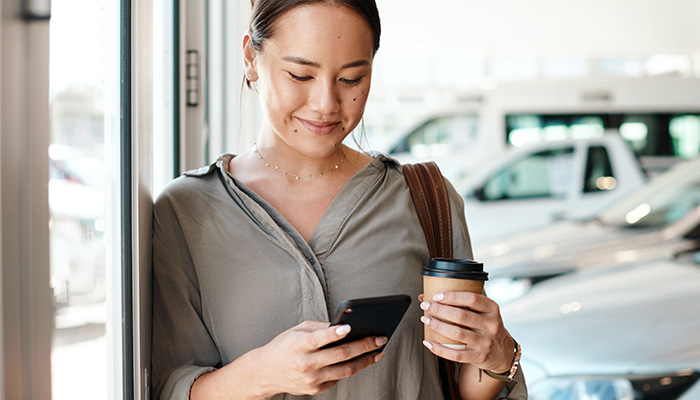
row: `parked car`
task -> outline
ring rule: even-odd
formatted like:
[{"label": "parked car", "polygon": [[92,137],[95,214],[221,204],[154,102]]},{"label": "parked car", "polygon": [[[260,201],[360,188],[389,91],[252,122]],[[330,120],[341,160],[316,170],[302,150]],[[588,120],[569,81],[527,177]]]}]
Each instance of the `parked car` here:
[{"label": "parked car", "polygon": [[531,400],[582,400],[586,399],[607,400],[700,400],[700,260],[700,252],[697,248],[674,257],[605,269],[589,270],[545,282],[521,298],[502,306],[501,312],[510,332],[523,347],[522,365]]},{"label": "parked car", "polygon": [[533,143],[519,148],[512,148],[480,167],[478,172],[455,184],[457,190],[464,196],[466,214],[472,240],[475,245],[514,233],[547,225],[557,220],[590,218],[596,216],[605,208],[620,198],[644,185],[646,177],[628,144],[617,133],[608,133],[595,139],[565,140]]},{"label": "parked car", "polygon": [[503,303],[522,295],[533,286],[547,279],[584,269],[604,268],[672,255],[692,247],[696,239],[700,237],[700,157],[680,164],[653,179],[644,187],[620,200],[592,221],[565,221],[537,230],[508,237],[474,248],[475,256],[486,265],[490,273],[490,280],[487,284],[487,290],[490,296]]}]

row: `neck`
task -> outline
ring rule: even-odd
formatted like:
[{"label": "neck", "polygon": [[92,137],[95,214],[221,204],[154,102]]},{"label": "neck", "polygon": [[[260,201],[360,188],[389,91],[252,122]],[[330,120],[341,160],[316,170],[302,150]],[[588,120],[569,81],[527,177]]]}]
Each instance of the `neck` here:
[{"label": "neck", "polygon": [[340,145],[336,152],[326,157],[319,158],[305,157],[301,154],[297,153],[298,157],[284,157],[279,150],[279,146],[262,147],[256,143],[254,147],[254,151],[257,157],[264,166],[272,171],[286,176],[291,179],[299,181],[302,180],[321,179],[341,169],[346,161],[346,154],[344,146]]}]

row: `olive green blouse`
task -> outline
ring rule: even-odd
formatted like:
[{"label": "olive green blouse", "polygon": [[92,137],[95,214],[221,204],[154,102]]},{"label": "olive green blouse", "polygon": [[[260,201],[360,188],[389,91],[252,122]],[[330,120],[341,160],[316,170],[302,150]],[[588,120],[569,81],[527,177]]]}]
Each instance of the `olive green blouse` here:
[{"label": "olive green blouse", "polygon": [[[344,399],[428,400],[441,398],[436,357],[422,346],[423,331],[417,297],[422,291],[421,268],[429,259],[427,244],[399,164],[380,154],[348,181],[325,212],[308,243],[272,206],[226,171],[232,155],[224,155],[211,165],[188,173],[170,183],[156,201],[154,212],[153,261],[153,332],[152,355],[153,399],[188,399],[191,385],[197,377],[229,363],[249,350],[265,345],[280,333],[306,320],[327,321],[341,302],[348,299],[407,293],[414,301],[385,349],[386,357],[378,363],[349,378],[341,380],[330,390],[314,397],[279,394],[272,399]],[[462,199],[448,183],[453,219],[454,257],[472,258]],[[521,374],[502,393],[512,399],[526,398],[523,378]]]}]

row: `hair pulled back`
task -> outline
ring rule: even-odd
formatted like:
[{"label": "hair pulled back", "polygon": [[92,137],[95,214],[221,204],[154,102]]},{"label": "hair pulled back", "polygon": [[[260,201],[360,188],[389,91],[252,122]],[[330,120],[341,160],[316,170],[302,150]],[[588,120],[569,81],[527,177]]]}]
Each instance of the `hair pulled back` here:
[{"label": "hair pulled back", "polygon": [[[275,22],[281,15],[297,6],[320,3],[346,6],[355,11],[366,20],[373,34],[373,55],[378,51],[381,31],[380,19],[376,5],[375,0],[251,0],[252,11],[249,28],[251,35],[251,44],[256,51],[261,51],[265,41],[274,35]],[[246,83],[250,88],[250,82],[246,79]]]}]

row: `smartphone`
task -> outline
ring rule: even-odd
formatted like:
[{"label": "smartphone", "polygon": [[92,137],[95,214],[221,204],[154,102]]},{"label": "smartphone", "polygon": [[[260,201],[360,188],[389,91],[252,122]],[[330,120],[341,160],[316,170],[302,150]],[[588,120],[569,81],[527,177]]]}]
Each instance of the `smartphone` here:
[{"label": "smartphone", "polygon": [[[327,345],[323,348],[331,347],[372,336],[383,336],[390,338],[401,320],[411,302],[411,298],[407,295],[394,295],[387,296],[355,299],[344,301],[339,307],[330,324],[337,325],[347,324],[351,326],[351,331],[345,338]],[[383,351],[383,347],[378,350]]]}]

